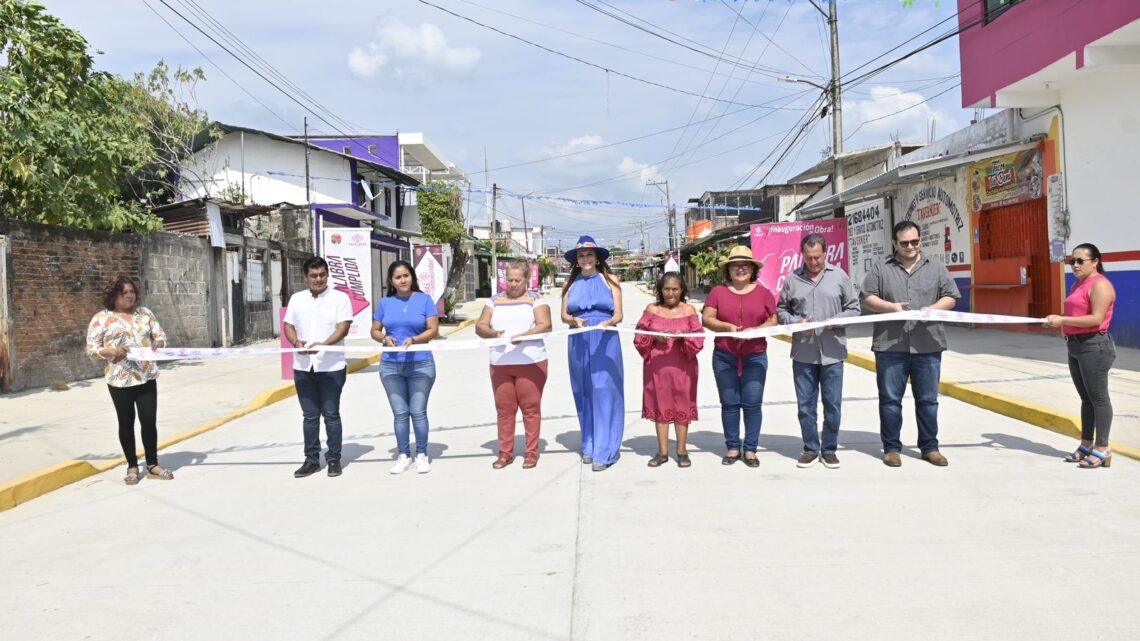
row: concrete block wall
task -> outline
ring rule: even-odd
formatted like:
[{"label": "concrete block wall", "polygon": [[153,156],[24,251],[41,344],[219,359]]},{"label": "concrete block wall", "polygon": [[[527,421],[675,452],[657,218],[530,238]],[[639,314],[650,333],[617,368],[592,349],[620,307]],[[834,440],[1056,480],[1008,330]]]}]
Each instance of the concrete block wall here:
[{"label": "concrete block wall", "polygon": [[130,275],[141,283],[142,304],[152,309],[167,331],[171,345],[211,346],[210,288],[211,250],[204,239],[159,233],[143,236],[76,229],[0,219],[0,234],[8,239],[7,265],[10,333],[8,340],[10,378],[4,392],[46,386],[57,380],[72,381],[102,376],[103,365],[85,354],[86,329],[93,315],[102,308],[102,290],[120,274]]}]

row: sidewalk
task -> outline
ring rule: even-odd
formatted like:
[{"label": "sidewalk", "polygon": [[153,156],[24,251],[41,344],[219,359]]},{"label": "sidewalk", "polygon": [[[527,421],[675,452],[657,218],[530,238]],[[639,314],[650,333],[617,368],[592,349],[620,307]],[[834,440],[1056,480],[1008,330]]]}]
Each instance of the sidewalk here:
[{"label": "sidewalk", "polygon": [[[117,440],[117,419],[102,378],[71,382],[67,390],[59,391],[43,388],[0,396],[0,510],[113,466],[123,458]],[[291,380],[281,379],[279,356],[252,356],[192,361],[173,361],[161,364],[158,422],[160,449],[171,438],[208,430],[235,418],[293,395]],[[459,319],[476,318],[486,300],[475,300],[460,307],[453,316]],[[350,371],[357,371],[377,362],[375,358],[350,359]],[[30,481],[29,476],[46,477],[33,487],[16,489],[9,486],[14,481]],[[466,326],[463,322],[440,327],[443,337]],[[370,338],[347,340],[348,345],[374,345]],[[252,344],[256,347],[277,347],[277,340]],[[281,437],[294,438],[294,431],[286,428]],[[53,474],[40,474],[52,467],[57,468]]]},{"label": "sidewalk", "polygon": [[[1080,401],[1069,374],[1065,342],[1057,335],[946,324],[949,349],[943,355],[941,393],[1045,428],[1079,438],[1080,420]],[[1114,409],[1111,441],[1120,453],[1140,459],[1140,350],[1117,346],[1117,357],[1110,374],[1109,388]],[[871,350],[871,324],[849,327],[849,363],[873,370],[874,356]],[[690,300],[699,306],[706,295],[699,291],[690,292]],[[639,284],[640,289],[652,295],[647,286]]]}]

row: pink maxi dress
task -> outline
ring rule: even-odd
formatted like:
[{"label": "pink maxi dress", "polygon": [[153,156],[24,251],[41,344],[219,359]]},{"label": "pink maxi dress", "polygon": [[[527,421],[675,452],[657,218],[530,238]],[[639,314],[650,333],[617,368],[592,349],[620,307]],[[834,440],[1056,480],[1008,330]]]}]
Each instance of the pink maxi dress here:
[{"label": "pink maxi dress", "polygon": [[[634,346],[644,359],[643,372],[644,389],[642,417],[658,423],[672,423],[687,424],[697,419],[696,395],[698,378],[698,366],[696,355],[704,346],[704,337],[675,339],[667,343],[659,343],[653,335],[635,335]],[[678,318],[668,318],[646,311],[636,325],[637,329],[673,333],[699,333],[703,331],[699,316],[695,314]]]}]

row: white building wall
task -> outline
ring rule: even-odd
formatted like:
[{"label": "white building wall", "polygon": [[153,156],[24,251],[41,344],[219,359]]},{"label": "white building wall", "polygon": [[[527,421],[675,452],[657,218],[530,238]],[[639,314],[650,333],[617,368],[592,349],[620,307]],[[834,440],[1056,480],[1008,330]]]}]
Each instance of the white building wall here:
[{"label": "white building wall", "polygon": [[[1103,252],[1140,251],[1140,229],[1132,222],[1135,210],[1134,186],[1140,173],[1140,117],[1140,68],[1131,65],[1078,74],[1078,80],[1062,91],[1063,128],[1063,167],[1068,190],[1068,206],[1071,217],[1070,247],[1083,242],[1093,242]],[[1109,264],[1110,269],[1122,269],[1124,264]]]},{"label": "white building wall", "polygon": [[[229,133],[214,145],[195,154],[195,159],[182,174],[179,187],[183,200],[204,197],[219,197],[228,190],[233,191],[241,188],[244,182],[248,204],[272,205],[284,202],[295,204],[306,204],[304,146],[275,140],[246,132],[243,146],[241,133]],[[311,182],[310,203],[352,203],[349,159],[314,148],[309,157]],[[280,172],[288,175],[270,175],[269,172]]]}]

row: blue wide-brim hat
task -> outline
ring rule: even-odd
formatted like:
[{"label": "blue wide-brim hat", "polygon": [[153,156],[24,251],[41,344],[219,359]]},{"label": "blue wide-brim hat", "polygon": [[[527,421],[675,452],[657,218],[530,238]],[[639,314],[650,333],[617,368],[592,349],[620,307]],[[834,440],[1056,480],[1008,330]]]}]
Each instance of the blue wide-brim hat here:
[{"label": "blue wide-brim hat", "polygon": [[606,248],[599,246],[591,236],[583,235],[578,240],[574,248],[566,252],[564,256],[567,261],[571,263],[576,263],[576,253],[578,249],[586,248],[595,250],[599,260],[607,260],[611,253]]}]

